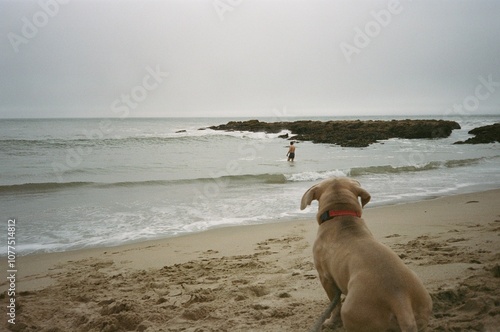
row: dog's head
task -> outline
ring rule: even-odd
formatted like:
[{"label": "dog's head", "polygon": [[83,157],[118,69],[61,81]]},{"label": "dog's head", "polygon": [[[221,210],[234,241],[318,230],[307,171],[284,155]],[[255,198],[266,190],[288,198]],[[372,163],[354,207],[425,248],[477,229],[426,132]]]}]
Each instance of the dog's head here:
[{"label": "dog's head", "polygon": [[[355,211],[361,216],[362,208],[370,201],[371,197],[369,193],[361,187],[358,181],[351,179],[341,177],[343,178],[333,178],[325,180],[320,183],[313,186],[304,193],[301,202],[301,210],[305,209],[314,200],[318,200],[319,204],[318,211],[318,223],[321,223],[319,218],[325,211],[332,210],[344,210]],[[362,199],[360,204],[358,197]]]}]

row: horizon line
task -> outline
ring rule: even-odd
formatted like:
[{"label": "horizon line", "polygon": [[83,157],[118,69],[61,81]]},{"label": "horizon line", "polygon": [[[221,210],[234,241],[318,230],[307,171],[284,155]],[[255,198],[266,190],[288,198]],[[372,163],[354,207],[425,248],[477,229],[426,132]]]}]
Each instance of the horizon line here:
[{"label": "horizon line", "polygon": [[[104,119],[115,120],[138,119],[202,119],[223,118],[248,119],[271,118],[277,118],[277,116],[243,115],[231,116],[217,116],[147,116],[107,117],[91,116],[87,117],[83,116],[71,116],[61,117],[57,116],[37,117],[0,117],[0,120],[64,120],[72,119],[76,120],[81,119]],[[362,118],[379,117],[441,117],[445,118],[454,117],[496,116],[500,116],[500,114],[496,113],[463,114],[436,114],[431,113],[427,114],[381,114],[359,115],[292,115],[282,116],[279,118],[323,118],[327,117],[336,118],[353,118],[358,117]]]}]

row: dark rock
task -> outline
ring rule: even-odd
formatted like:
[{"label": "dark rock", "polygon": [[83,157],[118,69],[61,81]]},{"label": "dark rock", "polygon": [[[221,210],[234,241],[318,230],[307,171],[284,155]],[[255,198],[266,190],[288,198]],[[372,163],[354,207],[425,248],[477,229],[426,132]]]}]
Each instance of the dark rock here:
[{"label": "dark rock", "polygon": [[454,142],[457,144],[485,144],[489,143],[500,142],[500,123],[496,123],[492,125],[488,125],[480,127],[473,129],[468,132],[470,134],[475,135],[475,137],[470,138],[465,141]]},{"label": "dark rock", "polygon": [[180,130],[178,131],[174,132],[176,133],[185,133],[188,131],[184,130]]},{"label": "dark rock", "polygon": [[358,120],[352,121],[313,121],[309,120],[290,122],[279,122],[269,123],[256,120],[250,120],[248,121],[231,121],[224,125],[215,126],[209,127],[214,130],[235,131],[244,131],[274,133],[278,133],[283,130],[289,130],[295,135],[292,139],[302,141],[311,141],[315,143],[322,143],[337,144],[344,147],[365,147],[380,140],[392,138],[406,138],[410,139],[425,138],[441,138],[448,137],[454,129],[460,129],[459,123],[453,121],[435,120],[420,120],[362,121]]}]

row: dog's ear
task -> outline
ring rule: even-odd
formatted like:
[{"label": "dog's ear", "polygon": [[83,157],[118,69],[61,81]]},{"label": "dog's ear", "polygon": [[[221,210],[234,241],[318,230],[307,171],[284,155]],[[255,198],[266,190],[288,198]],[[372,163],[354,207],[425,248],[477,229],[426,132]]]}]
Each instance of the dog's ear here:
[{"label": "dog's ear", "polygon": [[319,194],[320,196],[319,189],[319,184],[317,184],[308,189],[304,194],[301,200],[301,204],[300,209],[303,210],[309,205],[310,205],[313,200],[315,200],[319,199]]},{"label": "dog's ear", "polygon": [[359,186],[358,193],[358,197],[362,198],[361,199],[361,203],[363,208],[370,200],[371,198],[371,196],[367,191],[360,187]]}]

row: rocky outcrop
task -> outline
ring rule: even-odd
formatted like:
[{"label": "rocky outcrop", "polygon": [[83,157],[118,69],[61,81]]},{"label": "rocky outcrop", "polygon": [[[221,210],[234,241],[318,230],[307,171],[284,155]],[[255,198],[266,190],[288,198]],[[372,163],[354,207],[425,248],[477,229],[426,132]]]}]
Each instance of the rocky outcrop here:
[{"label": "rocky outcrop", "polygon": [[496,123],[492,125],[487,125],[470,130],[468,133],[476,136],[463,141],[455,142],[455,144],[482,144],[489,143],[500,142],[500,123]]},{"label": "rocky outcrop", "polygon": [[460,125],[456,122],[452,121],[438,120],[422,120],[362,121],[358,120],[352,121],[311,121],[277,122],[268,123],[255,120],[249,120],[247,121],[232,121],[222,125],[210,127],[211,129],[229,131],[244,131],[274,133],[278,133],[284,130],[290,130],[293,134],[288,139],[307,141],[311,141],[315,143],[325,143],[336,144],[345,147],[365,147],[380,140],[392,138],[406,138],[410,139],[423,138],[441,138],[448,137],[454,129],[460,129]]}]

